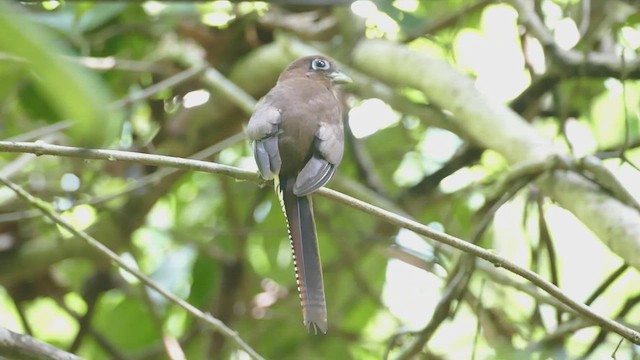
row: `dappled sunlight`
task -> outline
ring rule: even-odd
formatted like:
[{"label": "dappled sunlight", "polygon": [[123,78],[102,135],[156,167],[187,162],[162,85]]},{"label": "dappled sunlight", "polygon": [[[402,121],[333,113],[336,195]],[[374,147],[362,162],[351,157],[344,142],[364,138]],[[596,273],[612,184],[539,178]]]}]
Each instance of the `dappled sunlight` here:
[{"label": "dappled sunlight", "polygon": [[518,40],[518,28],[516,22],[517,13],[510,7],[503,5],[489,6],[482,14],[481,30],[464,30],[459,33],[455,46],[457,63],[464,69],[469,68],[475,76],[477,88],[487,96],[496,101],[502,102],[513,99],[529,85],[530,79],[524,68],[524,60]]},{"label": "dappled sunlight", "polygon": [[182,104],[184,108],[192,108],[201,105],[205,103],[209,100],[210,95],[209,91],[202,89],[198,90],[192,91],[184,95],[182,99]]},{"label": "dappled sunlight", "polygon": [[[45,358],[36,352],[46,341],[58,358],[115,359],[414,359],[634,358],[640,351],[638,330],[640,267],[640,30],[636,8],[627,1],[549,0],[483,1],[360,0],[327,6],[276,1],[149,2],[0,2],[0,344],[20,345],[30,358]],[[272,187],[279,183],[285,211]],[[14,356],[0,345],[0,358]]]},{"label": "dappled sunlight", "polygon": [[367,28],[367,35],[374,37],[379,37],[383,36],[391,38],[396,38],[399,30],[398,24],[393,19],[383,12],[379,11],[376,5],[371,0],[357,0],[352,3],[351,8],[353,13],[365,19]]},{"label": "dappled sunlight", "polygon": [[[392,259],[387,262],[385,285],[382,294],[382,298],[392,314],[402,321],[402,331],[416,331],[424,327],[432,316],[433,311],[441,296],[442,279],[433,274],[398,260]],[[431,248],[424,240],[414,233],[407,230],[400,230],[396,237],[395,242],[399,245],[426,256],[431,253]]]},{"label": "dappled sunlight", "polygon": [[356,138],[363,138],[373,134],[380,130],[397,123],[399,119],[398,113],[394,112],[391,107],[379,99],[366,99],[359,104],[351,108],[348,115],[350,129]]}]

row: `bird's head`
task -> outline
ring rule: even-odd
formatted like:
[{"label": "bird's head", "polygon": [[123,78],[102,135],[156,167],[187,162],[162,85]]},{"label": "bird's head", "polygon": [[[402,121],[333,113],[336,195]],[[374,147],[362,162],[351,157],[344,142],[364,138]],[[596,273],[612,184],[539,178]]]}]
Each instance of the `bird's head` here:
[{"label": "bird's head", "polygon": [[279,81],[285,80],[289,78],[302,77],[306,77],[313,80],[320,81],[328,85],[339,84],[344,84],[352,82],[351,78],[338,70],[334,61],[327,57],[320,55],[314,55],[301,58],[291,63],[281,75]]}]

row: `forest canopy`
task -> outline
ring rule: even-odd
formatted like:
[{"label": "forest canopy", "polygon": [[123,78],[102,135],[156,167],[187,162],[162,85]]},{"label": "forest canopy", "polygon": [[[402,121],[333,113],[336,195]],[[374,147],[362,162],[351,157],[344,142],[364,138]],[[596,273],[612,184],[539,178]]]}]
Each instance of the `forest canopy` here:
[{"label": "forest canopy", "polygon": [[[640,13],[637,1],[551,0],[417,0],[281,1],[126,2],[82,1],[0,2],[0,358],[35,359],[248,359],[489,359],[640,358],[640,86]],[[261,180],[245,129],[258,101],[275,85],[279,75],[295,58],[321,54],[328,56],[354,81],[336,93],[344,111],[345,155],[332,181],[312,195],[328,310],[328,334],[315,334],[304,327],[285,220],[271,181]]]}]

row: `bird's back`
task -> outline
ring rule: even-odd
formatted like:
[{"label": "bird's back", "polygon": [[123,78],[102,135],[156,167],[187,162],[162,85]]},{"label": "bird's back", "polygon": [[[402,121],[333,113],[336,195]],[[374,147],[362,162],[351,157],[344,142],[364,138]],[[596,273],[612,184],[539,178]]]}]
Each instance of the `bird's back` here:
[{"label": "bird's back", "polygon": [[[265,104],[278,108],[281,112],[280,132],[278,138],[278,144],[281,158],[283,159],[280,174],[286,176],[295,176],[302,168],[313,153],[313,144],[318,127],[322,122],[333,123],[341,121],[340,106],[332,91],[323,83],[303,77],[291,79],[279,82],[265,98]],[[299,104],[292,107],[291,104]]]}]

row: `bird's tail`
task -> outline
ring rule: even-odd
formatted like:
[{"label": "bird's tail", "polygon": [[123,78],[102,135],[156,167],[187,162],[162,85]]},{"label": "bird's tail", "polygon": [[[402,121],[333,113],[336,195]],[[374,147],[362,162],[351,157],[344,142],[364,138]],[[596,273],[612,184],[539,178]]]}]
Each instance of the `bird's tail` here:
[{"label": "bird's tail", "polygon": [[311,199],[309,196],[299,197],[293,193],[294,178],[279,178],[276,188],[287,222],[291,244],[299,294],[302,306],[304,323],[307,328],[313,327],[315,332],[319,330],[325,334],[327,330],[327,316],[322,272]]}]

